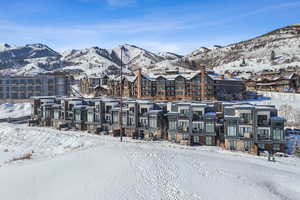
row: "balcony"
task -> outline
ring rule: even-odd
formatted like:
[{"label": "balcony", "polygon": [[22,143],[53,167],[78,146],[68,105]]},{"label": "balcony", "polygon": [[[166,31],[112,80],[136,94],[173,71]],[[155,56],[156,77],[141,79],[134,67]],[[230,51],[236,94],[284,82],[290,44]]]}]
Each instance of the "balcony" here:
[{"label": "balcony", "polygon": [[192,120],[195,121],[203,121],[204,119],[204,117],[200,115],[193,114],[193,116]]},{"label": "balcony", "polygon": [[267,126],[271,125],[270,120],[258,120],[257,123],[259,126]]},{"label": "balcony", "polygon": [[189,132],[189,128],[187,127],[178,127],[178,131],[183,132]]},{"label": "balcony", "polygon": [[190,116],[190,114],[188,113],[180,113],[179,115],[179,119],[180,118],[188,119]]},{"label": "balcony", "polygon": [[259,141],[266,140],[270,140],[270,136],[266,135],[257,135],[257,140],[261,140]]},{"label": "balcony", "polygon": [[192,130],[192,133],[196,134],[200,134],[203,133],[203,129],[199,129],[195,128]]},{"label": "balcony", "polygon": [[251,120],[244,118],[240,118],[239,121],[239,123],[244,124],[252,124],[252,120]]},{"label": "balcony", "polygon": [[244,138],[249,138],[247,139],[253,138],[253,134],[251,133],[244,133]]}]

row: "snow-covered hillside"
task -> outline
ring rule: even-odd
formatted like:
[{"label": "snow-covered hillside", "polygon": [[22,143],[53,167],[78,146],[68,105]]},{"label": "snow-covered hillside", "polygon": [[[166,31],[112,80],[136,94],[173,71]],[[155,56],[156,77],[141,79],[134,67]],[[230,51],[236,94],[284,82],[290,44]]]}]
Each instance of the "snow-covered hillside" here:
[{"label": "snow-covered hillside", "polygon": [[[47,45],[37,44],[27,45],[23,47],[12,46],[7,44],[0,44],[0,73],[7,74],[32,74],[41,73],[58,70],[59,71],[66,71],[75,73],[82,72],[88,75],[105,74],[111,75],[115,74],[119,74],[121,63],[121,47],[119,47],[112,49],[106,49],[95,47],[78,50],[69,50],[60,54],[51,49]],[[130,72],[138,68],[146,68],[151,65],[165,61],[173,60],[181,58],[179,55],[171,53],[162,53],[156,54],[136,46],[127,44],[122,46],[124,50],[122,59],[124,68],[124,72]]]},{"label": "snow-covered hillside", "polygon": [[[154,53],[133,45],[126,44],[122,46],[124,50],[123,58],[123,62],[130,71],[139,68],[146,70],[168,66],[170,68],[180,67],[189,68],[196,68],[188,62],[193,60],[201,64],[214,69],[219,73],[230,72],[256,72],[268,69],[277,69],[291,67],[300,67],[300,25],[293,25],[278,29],[258,37],[248,40],[226,46],[201,47],[183,57],[174,53],[168,52]],[[65,70],[71,72],[83,72],[87,74],[117,74],[120,68],[121,63],[121,46],[113,49],[106,49],[95,47],[77,50],[70,50],[61,54],[42,44],[34,44],[21,47],[4,44],[0,44],[0,72],[5,73],[29,74],[57,70]]]},{"label": "snow-covered hillside", "polygon": [[6,103],[0,104],[0,119],[11,118],[15,118],[27,116],[31,115],[31,103],[27,102],[23,102],[25,103]]},{"label": "snow-covered hillside", "polygon": [[3,74],[31,74],[43,72],[48,71],[52,71],[63,66],[60,59],[60,54],[56,52],[47,46],[42,44],[34,44],[23,46],[13,46],[6,44],[0,44],[0,72]]},{"label": "snow-covered hillside", "polygon": [[[265,69],[286,68],[290,66],[300,67],[300,25],[294,25],[281,28],[273,31],[261,36],[248,40],[222,47],[218,46],[214,48],[201,48],[185,56],[190,59],[196,60],[200,63],[209,67],[213,68],[218,72],[234,71],[247,72],[254,72],[261,71]],[[244,59],[245,63],[242,63]]]},{"label": "snow-covered hillside", "polygon": [[[1,198],[8,200],[28,199],[33,200],[71,199],[75,200],[84,199],[92,200],[101,199],[119,200],[124,199],[184,199],[188,200],[209,199],[219,199],[280,200],[284,199],[297,200],[300,195],[300,158],[277,158],[277,162],[268,162],[266,157],[258,157],[242,153],[224,151],[217,147],[185,147],[163,142],[142,142],[131,140],[126,138],[124,143],[120,143],[118,138],[113,138],[109,136],[95,136],[80,132],[63,132],[48,128],[28,127],[24,125],[13,125],[4,123],[0,125],[0,178]],[[27,160],[12,161],[26,153],[32,154],[31,159]]]}]

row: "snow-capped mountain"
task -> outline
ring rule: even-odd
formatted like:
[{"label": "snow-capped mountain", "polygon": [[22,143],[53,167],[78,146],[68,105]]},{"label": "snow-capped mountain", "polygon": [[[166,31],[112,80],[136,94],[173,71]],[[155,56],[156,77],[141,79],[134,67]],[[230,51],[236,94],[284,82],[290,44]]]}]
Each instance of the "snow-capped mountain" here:
[{"label": "snow-capped mountain", "polygon": [[130,68],[135,69],[140,68],[144,68],[150,65],[166,60],[167,58],[161,56],[136,46],[125,44],[127,45],[123,45],[120,47],[112,49],[111,52],[116,54],[120,59],[121,57],[121,48],[123,48],[123,53],[122,57],[123,61],[123,64],[128,65]]},{"label": "snow-capped mountain", "polygon": [[286,68],[290,66],[300,67],[300,25],[293,25],[278,29],[258,37],[245,41],[229,45],[224,47],[216,46],[213,49],[209,48],[200,48],[185,57],[189,59],[194,60],[208,67],[214,68],[216,71],[223,72],[229,71],[252,72],[261,71],[267,69],[273,69]]},{"label": "snow-capped mountain", "polygon": [[6,44],[0,44],[0,72],[6,74],[31,74],[47,72],[55,70],[72,72],[74,73],[83,72],[88,75],[97,75],[105,73],[109,75],[118,74],[122,63],[124,72],[130,72],[138,68],[146,68],[149,66],[163,61],[174,60],[183,57],[176,54],[170,53],[162,53],[156,54],[136,46],[126,44],[122,46],[123,50],[122,61],[121,60],[121,46],[113,49],[106,49],[95,47],[78,50],[71,50],[60,53],[56,52],[45,45],[37,44],[28,45],[21,47],[13,46]]},{"label": "snow-capped mountain", "polygon": [[0,44],[0,73],[28,74],[46,72],[57,70],[69,71],[74,73],[83,72],[88,75],[107,74],[118,74],[121,66],[121,47],[123,50],[122,63],[126,73],[141,67],[144,71],[166,69],[182,69],[187,68],[194,69],[198,66],[192,66],[190,61],[194,60],[198,63],[213,69],[219,73],[230,72],[245,72],[255,72],[267,69],[273,69],[286,68],[290,66],[296,67],[300,67],[300,25],[292,25],[278,29],[258,37],[226,46],[201,47],[183,57],[183,56],[168,52],[154,53],[133,45],[126,44],[112,49],[106,49],[95,47],[77,50],[72,50],[66,51],[61,54],[42,44],[33,44],[19,47],[7,44]]},{"label": "snow-capped mountain", "polygon": [[19,73],[17,74],[24,73],[31,73],[47,71],[56,69],[62,66],[60,59],[61,55],[53,50],[47,46],[42,44],[34,44],[23,46],[13,46],[6,44],[0,44],[0,69],[2,73]]}]

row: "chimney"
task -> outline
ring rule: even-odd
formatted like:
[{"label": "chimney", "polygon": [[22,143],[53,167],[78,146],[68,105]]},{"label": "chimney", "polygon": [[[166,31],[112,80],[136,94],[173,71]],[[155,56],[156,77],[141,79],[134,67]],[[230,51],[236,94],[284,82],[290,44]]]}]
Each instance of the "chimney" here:
[{"label": "chimney", "polygon": [[141,82],[142,84],[142,72],[141,68],[139,68],[136,75],[137,77],[137,98],[140,99],[141,97],[141,96],[142,90],[141,92],[142,87]]},{"label": "chimney", "polygon": [[206,85],[205,81],[206,77],[206,67],[204,66],[200,66],[201,81],[200,82],[201,98],[201,100],[205,100],[207,99],[206,92]]}]

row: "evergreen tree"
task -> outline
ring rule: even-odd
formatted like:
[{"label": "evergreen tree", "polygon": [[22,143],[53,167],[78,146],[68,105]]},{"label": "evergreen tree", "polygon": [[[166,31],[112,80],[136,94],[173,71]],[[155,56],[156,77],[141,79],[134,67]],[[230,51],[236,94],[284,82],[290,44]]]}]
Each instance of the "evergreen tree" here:
[{"label": "evergreen tree", "polygon": [[271,53],[271,58],[269,59],[274,60],[275,60],[275,51],[273,49]]}]

